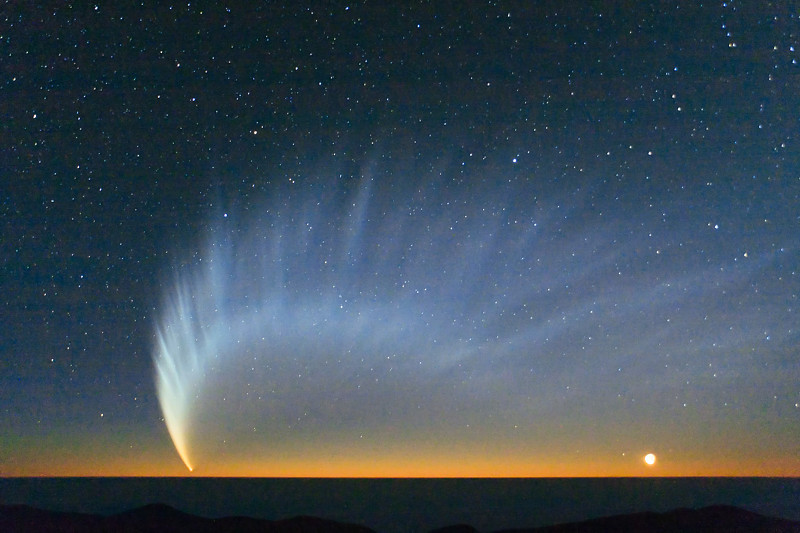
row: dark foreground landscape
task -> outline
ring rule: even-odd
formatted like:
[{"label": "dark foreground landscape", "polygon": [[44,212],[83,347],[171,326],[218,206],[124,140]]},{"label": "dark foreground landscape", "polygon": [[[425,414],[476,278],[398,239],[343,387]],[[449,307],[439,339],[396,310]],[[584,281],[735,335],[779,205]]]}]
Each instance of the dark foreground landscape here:
[{"label": "dark foreground landscape", "polygon": [[[369,533],[375,531],[364,526],[305,516],[275,521],[243,517],[205,518],[186,513],[162,504],[152,504],[129,511],[109,516],[93,514],[56,512],[39,509],[25,505],[0,505],[0,531],[12,533],[53,532],[65,533],[74,532],[142,533],[175,532],[225,533],[229,532],[312,533]],[[731,506],[712,506],[699,509],[679,509],[663,513],[646,512],[600,518],[586,521],[533,528],[502,530],[506,533],[597,533],[603,532],[652,533],[684,532],[688,533],[745,532],[781,533],[800,532],[800,522],[765,516]],[[469,525],[459,524],[434,530],[430,533],[472,533],[480,531]]]},{"label": "dark foreground landscape", "polygon": [[324,531],[397,533],[441,531],[478,531],[483,533],[503,531],[800,531],[800,478],[610,478],[440,479],[216,478],[0,478],[0,531],[111,531],[118,533],[129,531]]}]

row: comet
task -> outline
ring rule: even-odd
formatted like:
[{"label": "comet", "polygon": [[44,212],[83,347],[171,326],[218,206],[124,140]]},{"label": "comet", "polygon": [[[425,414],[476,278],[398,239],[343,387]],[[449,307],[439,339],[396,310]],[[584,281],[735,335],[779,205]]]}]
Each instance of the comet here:
[{"label": "comet", "polygon": [[190,472],[194,470],[189,449],[189,431],[194,401],[201,393],[205,371],[206,352],[210,347],[207,341],[203,342],[197,337],[195,329],[198,325],[195,321],[198,317],[198,302],[193,299],[186,287],[177,282],[174,292],[174,299],[168,301],[165,315],[162,319],[163,326],[156,329],[155,369],[157,394],[168,432],[181,459]]},{"label": "comet", "polygon": [[[272,446],[302,438],[304,442],[346,439],[349,431],[359,441],[364,428],[413,424],[442,424],[430,414],[452,411],[454,425],[472,403],[478,409],[489,403],[468,386],[470,369],[463,362],[511,354],[533,333],[530,318],[519,313],[501,322],[501,300],[522,308],[525,292],[506,287],[526,275],[530,265],[519,261],[536,230],[530,218],[515,220],[512,234],[503,236],[496,233],[515,213],[499,211],[479,221],[464,215],[477,209],[458,187],[449,192],[442,184],[424,184],[399,191],[392,182],[378,182],[367,176],[348,183],[322,179],[274,195],[275,200],[243,217],[220,214],[210,221],[206,244],[174,267],[155,322],[153,357],[156,390],[167,431],[181,460],[189,471],[238,444],[268,453]],[[487,277],[487,271],[504,252],[517,263],[504,261],[502,270]],[[444,404],[420,410],[418,397],[439,397]],[[448,387],[454,392],[442,397],[440,387]]]},{"label": "comet", "polygon": [[[503,187],[477,180],[466,188],[461,178],[399,177],[367,169],[362,177],[313,177],[273,186],[262,203],[248,198],[240,210],[226,206],[207,216],[205,241],[178,244],[192,253],[175,254],[154,324],[153,362],[156,391],[167,432],[181,461],[191,473],[215,469],[229,461],[303,461],[309,454],[328,457],[386,453],[376,443],[386,442],[412,456],[421,433],[428,442],[447,442],[447,434],[492,435],[504,420],[526,420],[529,428],[539,427],[559,406],[570,377],[557,370],[568,355],[570,339],[592,338],[601,327],[602,305],[612,314],[639,317],[636,302],[624,307],[609,299],[603,280],[611,276],[619,250],[586,247],[587,232],[602,233],[602,228],[575,224],[560,211],[561,201],[538,201],[535,182],[515,182]],[[537,391],[537,402],[523,401],[518,390]],[[567,304],[558,304],[553,295],[564,291]],[[642,301],[651,302],[650,294],[642,290]]]}]

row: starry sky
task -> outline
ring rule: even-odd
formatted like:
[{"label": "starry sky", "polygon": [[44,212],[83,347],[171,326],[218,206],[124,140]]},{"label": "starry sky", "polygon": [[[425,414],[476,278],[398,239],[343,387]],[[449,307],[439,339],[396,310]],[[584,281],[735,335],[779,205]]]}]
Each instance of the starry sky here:
[{"label": "starry sky", "polygon": [[573,476],[800,475],[800,11],[783,2],[346,2],[305,2],[5,4],[0,11],[0,476],[76,475],[219,476]]}]

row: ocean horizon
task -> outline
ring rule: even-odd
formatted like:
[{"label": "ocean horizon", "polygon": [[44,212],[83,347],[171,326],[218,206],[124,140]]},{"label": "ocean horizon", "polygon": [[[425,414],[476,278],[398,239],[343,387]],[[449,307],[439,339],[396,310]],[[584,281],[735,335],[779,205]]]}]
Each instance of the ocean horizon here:
[{"label": "ocean horizon", "polygon": [[642,511],[663,512],[679,508],[697,508],[713,505],[731,505],[768,516],[800,520],[800,478],[751,477],[519,478],[290,478],[152,477],[0,477],[0,504],[28,504],[41,509],[110,515],[154,503],[163,503],[185,512],[205,517],[244,516],[272,520],[301,516],[312,516],[363,525],[382,533],[429,530],[455,524],[468,524],[482,531],[550,525]]}]

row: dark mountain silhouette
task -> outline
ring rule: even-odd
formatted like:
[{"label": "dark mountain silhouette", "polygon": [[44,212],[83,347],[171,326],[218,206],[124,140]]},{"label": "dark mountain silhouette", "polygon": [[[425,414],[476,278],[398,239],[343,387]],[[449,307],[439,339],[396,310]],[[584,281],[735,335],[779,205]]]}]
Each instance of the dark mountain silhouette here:
[{"label": "dark mountain silhouette", "polygon": [[[153,504],[110,516],[47,511],[24,505],[0,505],[0,531],[10,533],[56,533],[149,533],[172,532],[226,533],[231,532],[258,533],[375,533],[364,526],[305,516],[275,521],[243,517],[205,518],[185,513],[163,504]],[[679,509],[663,513],[645,512],[594,519],[580,522],[527,529],[509,529],[496,533],[601,533],[608,532],[633,533],[800,533],[800,522],[766,516],[729,506],[714,506],[698,509]],[[472,526],[462,524],[435,529],[429,533],[479,533]]]},{"label": "dark mountain silhouette", "polygon": [[663,513],[646,512],[600,518],[580,522],[528,529],[518,529],[504,530],[497,533],[603,533],[607,532],[630,533],[800,533],[800,522],[765,516],[731,506],[711,506],[699,509],[679,509]]},{"label": "dark mountain silhouette", "polygon": [[5,505],[0,507],[0,531],[6,532],[23,532],[27,533],[36,532],[58,532],[69,533],[87,531],[101,531],[105,518],[99,515],[47,511],[24,505]]},{"label": "dark mountain silhouette", "polygon": [[458,524],[456,525],[446,526],[432,530],[428,533],[481,533],[477,529],[467,524]]},{"label": "dark mountain silhouette", "polygon": [[169,532],[182,533],[229,533],[376,533],[367,527],[318,518],[304,516],[274,521],[243,517],[205,518],[185,513],[164,504],[152,504],[140,508],[109,516],[89,514],[54,512],[23,505],[0,505],[0,532],[9,533],[163,533]]}]

